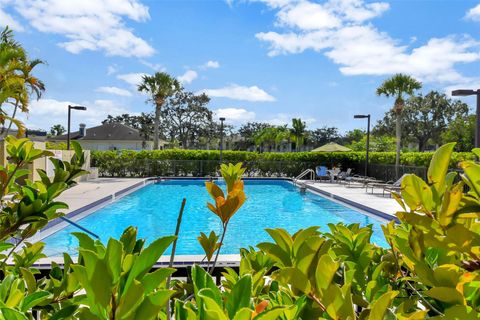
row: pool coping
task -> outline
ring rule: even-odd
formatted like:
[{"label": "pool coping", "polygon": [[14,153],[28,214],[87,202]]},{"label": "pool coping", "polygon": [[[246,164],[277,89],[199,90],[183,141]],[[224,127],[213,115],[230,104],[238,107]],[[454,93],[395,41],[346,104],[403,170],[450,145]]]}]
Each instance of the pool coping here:
[{"label": "pool coping", "polygon": [[[134,184],[95,201],[74,210],[63,215],[63,217],[67,218],[74,222],[76,222],[84,218],[119,199],[120,199],[150,184],[154,183],[155,178],[146,178]],[[36,235],[29,239],[29,242],[35,242],[40,241],[49,236],[72,224],[65,221],[60,218],[56,218],[48,222],[46,226],[41,229]]]},{"label": "pool coping", "polygon": [[[167,177],[149,177],[133,185],[127,187],[68,213],[64,217],[68,218],[75,222],[84,218],[104,207],[130,194],[158,181],[167,180],[202,180],[206,181],[211,180],[217,181],[219,177]],[[368,216],[372,216],[387,221],[394,220],[398,222],[397,218],[375,209],[331,193],[308,184],[304,186],[311,192],[352,208]],[[29,242],[35,242],[40,241],[71,224],[58,218],[51,221],[37,234],[31,238]],[[198,264],[206,266],[204,259],[205,255],[176,255],[173,266],[183,267]],[[220,254],[217,267],[238,267],[240,263],[240,254]],[[51,267],[52,261],[63,266],[63,257],[59,256],[53,256],[40,259],[34,266],[40,269],[47,269]],[[269,180],[278,181],[287,181],[293,184],[295,179],[287,177],[245,177],[241,180],[248,181],[252,181],[256,180],[265,181]],[[162,255],[155,265],[155,267],[165,267],[169,265],[170,255]]]}]

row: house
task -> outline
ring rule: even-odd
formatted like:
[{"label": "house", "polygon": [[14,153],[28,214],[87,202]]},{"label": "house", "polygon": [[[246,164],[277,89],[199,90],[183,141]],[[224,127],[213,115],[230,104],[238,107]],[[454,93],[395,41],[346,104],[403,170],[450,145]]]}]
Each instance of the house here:
[{"label": "house", "polygon": [[[90,150],[153,150],[153,141],[149,140],[146,141],[139,130],[120,123],[105,123],[105,124],[87,129],[85,124],[80,124],[78,131],[72,132],[70,134],[70,140],[79,142],[83,149]],[[48,141],[56,143],[67,141],[67,134],[64,135],[48,137]],[[163,149],[167,143],[163,140],[159,140],[159,148]]]}]

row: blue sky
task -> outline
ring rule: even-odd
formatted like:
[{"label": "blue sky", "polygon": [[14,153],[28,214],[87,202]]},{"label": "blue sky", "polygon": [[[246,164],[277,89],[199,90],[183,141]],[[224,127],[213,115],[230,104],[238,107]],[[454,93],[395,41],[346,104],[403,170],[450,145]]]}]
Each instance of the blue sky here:
[{"label": "blue sky", "polygon": [[[212,97],[210,108],[236,126],[247,121],[264,121],[277,124],[288,123],[292,117],[300,117],[307,121],[309,127],[336,126],[342,131],[364,126],[362,122],[353,119],[354,113],[371,113],[374,121],[390,108],[392,101],[375,96],[375,88],[389,75],[400,71],[411,74],[423,82],[425,93],[433,89],[447,92],[454,88],[480,88],[480,1],[368,1],[356,0],[300,1],[296,0],[220,1],[60,0],[0,0],[0,25],[10,25],[33,58],[43,58],[48,64],[37,69],[37,74],[46,84],[47,89],[41,101],[32,103],[30,115],[25,120],[29,126],[47,129],[53,124],[66,122],[66,104],[84,104],[89,111],[75,114],[73,128],[83,121],[89,126],[97,125],[108,114],[135,113],[152,110],[152,106],[145,103],[146,96],[136,92],[135,85],[142,74],[165,71],[179,78],[187,89],[196,92],[204,91]],[[473,99],[465,99],[472,106]]]}]

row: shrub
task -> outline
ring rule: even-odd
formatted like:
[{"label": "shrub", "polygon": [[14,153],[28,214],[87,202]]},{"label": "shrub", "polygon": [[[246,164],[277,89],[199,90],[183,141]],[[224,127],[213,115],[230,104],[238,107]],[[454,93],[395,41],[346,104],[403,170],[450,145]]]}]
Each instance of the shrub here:
[{"label": "shrub", "polygon": [[[191,175],[198,176],[215,175],[218,169],[219,151],[171,149],[170,150],[140,151],[123,150],[119,151],[92,151],[92,165],[99,168],[100,174],[106,176],[168,176],[175,175],[184,176]],[[224,151],[223,158],[225,162],[243,162],[247,169],[247,175],[276,176],[295,176],[304,170],[319,165],[350,167],[358,167],[365,162],[365,152],[343,152],[329,153],[307,152],[277,153],[263,153],[240,151]],[[433,152],[406,152],[401,155],[401,165],[427,167],[433,156]],[[395,161],[395,152],[370,152],[370,164],[394,165]],[[451,168],[455,168],[457,163],[464,160],[470,160],[474,158],[473,153],[464,152],[460,153],[453,153],[450,163]]]}]

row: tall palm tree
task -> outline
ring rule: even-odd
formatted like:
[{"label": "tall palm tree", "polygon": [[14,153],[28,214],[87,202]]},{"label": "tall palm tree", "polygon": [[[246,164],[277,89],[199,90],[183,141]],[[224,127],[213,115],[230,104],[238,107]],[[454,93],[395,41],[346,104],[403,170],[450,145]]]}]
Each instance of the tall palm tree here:
[{"label": "tall palm tree", "polygon": [[30,61],[26,60],[21,62],[20,71],[17,75],[22,79],[24,90],[20,90],[17,95],[13,97],[14,99],[12,103],[14,105],[14,109],[11,117],[9,125],[4,135],[7,136],[10,130],[15,118],[17,112],[19,108],[23,112],[27,112],[29,111],[28,107],[31,95],[35,96],[37,100],[41,98],[42,95],[45,90],[45,86],[43,82],[36,77],[32,75],[32,70],[37,66],[44,63],[44,61],[37,59]]},{"label": "tall palm tree", "polygon": [[[27,54],[20,44],[16,42],[13,36],[13,32],[7,27],[0,34],[0,123],[4,125],[6,120],[11,120],[5,135],[8,133],[13,123],[18,127],[18,135],[21,135],[24,129],[22,124],[15,117],[18,109],[20,108],[22,112],[28,112],[28,106],[30,101],[30,97],[33,93],[38,100],[45,89],[44,84],[36,77],[32,75],[32,71],[37,65],[45,63],[37,59],[30,61]],[[8,116],[6,111],[2,107],[5,102],[14,106],[12,116]],[[5,126],[2,127],[1,133],[4,134]]]},{"label": "tall palm tree", "polygon": [[381,86],[377,88],[376,93],[378,96],[395,97],[394,109],[396,116],[396,158],[395,167],[397,179],[399,175],[400,154],[401,148],[401,117],[403,108],[405,103],[404,96],[407,95],[412,96],[416,90],[421,89],[422,84],[411,76],[403,74],[396,74],[383,82]]},{"label": "tall palm tree", "polygon": [[292,123],[291,136],[294,143],[295,141],[295,151],[299,151],[300,147],[304,144],[306,136],[306,123],[299,118],[294,118],[292,119]]},{"label": "tall palm tree", "polygon": [[142,82],[138,86],[138,90],[141,92],[147,92],[150,96],[149,101],[153,102],[155,106],[154,127],[154,149],[158,149],[159,131],[160,115],[162,106],[164,105],[168,97],[172,96],[173,94],[181,88],[179,81],[165,72],[158,72],[151,76],[146,75],[142,77]]}]

